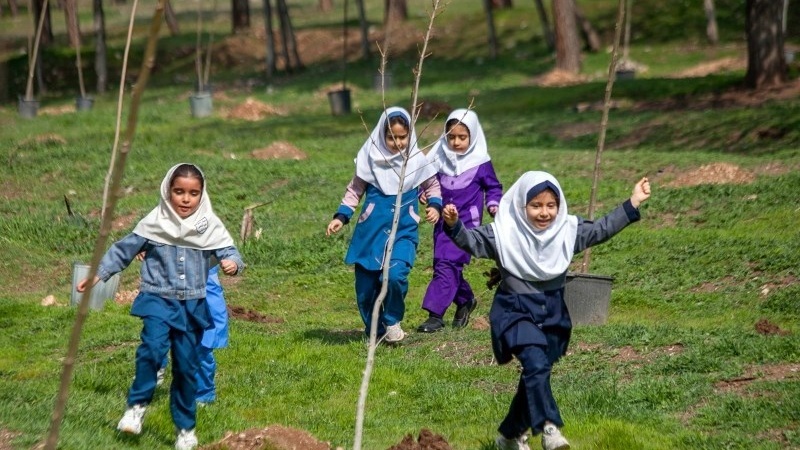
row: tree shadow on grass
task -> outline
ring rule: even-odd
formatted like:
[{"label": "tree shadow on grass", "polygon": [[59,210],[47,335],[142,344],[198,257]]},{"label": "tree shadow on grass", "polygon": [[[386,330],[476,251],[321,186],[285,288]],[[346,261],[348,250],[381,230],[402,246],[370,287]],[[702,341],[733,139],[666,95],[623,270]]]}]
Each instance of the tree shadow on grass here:
[{"label": "tree shadow on grass", "polygon": [[353,329],[349,330],[314,329],[304,331],[303,335],[305,339],[320,341],[321,343],[335,345],[348,344],[354,342],[362,342],[365,340],[365,336],[362,330]]}]

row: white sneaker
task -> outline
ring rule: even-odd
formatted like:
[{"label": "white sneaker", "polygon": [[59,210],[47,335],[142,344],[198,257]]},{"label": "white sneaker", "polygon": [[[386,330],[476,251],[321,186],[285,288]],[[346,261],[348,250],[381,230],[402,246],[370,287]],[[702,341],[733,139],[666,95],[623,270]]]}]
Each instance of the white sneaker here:
[{"label": "white sneaker", "polygon": [[195,434],[194,429],[188,430],[182,429],[178,434],[175,445],[175,450],[194,450],[198,444],[198,440]]},{"label": "white sneaker", "polygon": [[501,434],[496,438],[495,443],[499,450],[531,450],[527,443],[528,438],[528,434],[523,434],[517,438],[511,439],[507,438]]},{"label": "white sneaker", "polygon": [[136,435],[140,434],[142,429],[143,419],[146,409],[146,407],[142,405],[134,405],[126,410],[123,416],[120,420],[117,427],[119,431]]},{"label": "white sneaker", "polygon": [[388,343],[394,343],[399,342],[404,339],[405,333],[402,329],[399,322],[398,324],[387,326],[385,335],[384,336],[384,340]]},{"label": "white sneaker", "polygon": [[162,367],[157,371],[157,375],[156,386],[160,386],[164,383],[166,367]]},{"label": "white sneaker", "polygon": [[542,446],[544,450],[566,450],[570,449],[570,445],[567,440],[563,436],[558,428],[552,424],[546,424],[542,434]]}]

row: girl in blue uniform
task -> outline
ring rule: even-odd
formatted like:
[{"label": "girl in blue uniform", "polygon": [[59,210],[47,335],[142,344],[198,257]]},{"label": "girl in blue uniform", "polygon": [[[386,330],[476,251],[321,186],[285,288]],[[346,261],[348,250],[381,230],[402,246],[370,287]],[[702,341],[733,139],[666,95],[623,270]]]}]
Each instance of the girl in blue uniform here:
[{"label": "girl in blue uniform", "polygon": [[563,422],[550,386],[551,366],[566,353],[571,333],[572,323],[563,297],[567,271],[574,254],[607,240],[640,217],[638,208],[650,195],[650,185],[645,177],[634,186],[631,198],[594,223],[567,214],[567,203],[556,179],[546,172],[527,172],[502,196],[494,223],[471,229],[466,228],[460,220],[455,206],[448,203],[443,212],[446,232],[457,245],[475,257],[495,259],[501,278],[490,312],[491,333],[493,350],[498,363],[505,364],[516,356],[522,367],[519,383],[507,415],[498,428],[497,446],[503,450],[529,450],[527,430],[542,434],[542,447],[546,450],[569,449],[569,443],[560,432]]},{"label": "girl in blue uniform", "polygon": [[[384,255],[394,216],[397,196],[401,197],[401,209],[389,269],[388,291],[383,303],[378,328],[378,335],[388,342],[398,342],[406,336],[400,324],[404,316],[409,273],[414,264],[418,242],[418,191],[424,190],[427,200],[425,219],[430,223],[438,222],[441,209],[441,193],[434,166],[429,164],[425,156],[418,148],[409,113],[401,107],[390,107],[383,112],[378,123],[356,157],[356,173],[348,185],[343,200],[326,230],[328,236],[339,231],[351,218],[362,197],[364,201],[344,262],[355,265],[355,288],[358,308],[367,334],[369,334],[373,305],[381,290]],[[401,171],[405,160],[406,165],[401,187]]]},{"label": "girl in blue uniform", "polygon": [[[118,430],[138,435],[141,431],[144,414],[156,387],[157,371],[168,350],[172,349],[172,382],[170,392],[170,410],[178,434],[175,446],[176,450],[191,450],[199,445],[195,434],[197,381],[195,377],[199,367],[198,347],[204,330],[213,326],[206,298],[206,286],[210,259],[213,255],[220,263],[221,270],[228,275],[238,274],[245,266],[232,238],[221,221],[214,213],[205,186],[205,177],[197,166],[190,164],[178,164],[170,169],[161,184],[159,205],[137,224],[132,233],[113,244],[101,260],[94,282],[108,279],[128,266],[141,251],[145,253],[141,269],[140,291],[131,308],[131,314],[142,319],[141,343],[136,352],[135,377],[128,394],[127,409],[118,424]],[[85,279],[76,287],[79,292],[84,291],[91,280]]]}]

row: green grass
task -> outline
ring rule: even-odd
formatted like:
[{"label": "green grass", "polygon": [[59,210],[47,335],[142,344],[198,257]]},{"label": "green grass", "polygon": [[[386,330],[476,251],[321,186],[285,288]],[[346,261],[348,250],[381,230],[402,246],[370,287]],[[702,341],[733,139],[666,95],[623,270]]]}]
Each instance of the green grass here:
[{"label": "green grass", "polygon": [[[697,5],[676,1],[675,15],[640,12],[642,34],[635,34],[632,56],[650,68],[641,78],[615,84],[614,95],[622,107],[611,111],[598,193],[598,212],[602,214],[627,197],[635,180],[646,173],[652,178],[653,196],[643,207],[643,220],[592,252],[591,271],[615,277],[608,324],[575,327],[570,353],[554,369],[552,383],[573,447],[588,449],[800,449],[799,304],[800,230],[796,225],[800,190],[800,102],[794,97],[751,106],[709,106],[708,98],[739,88],[743,72],[675,80],[668,75],[706,60],[740,54],[741,17],[719,1],[721,36],[733,36],[716,49],[668,24],[687,14],[703,14]],[[353,291],[353,270],[342,262],[353,227],[327,239],[323,233],[352,173],[352,160],[366,133],[380,111],[381,95],[370,90],[375,61],[348,64],[354,95],[354,114],[334,117],[318,89],[341,80],[338,65],[321,65],[292,76],[281,74],[267,88],[256,68],[219,68],[220,92],[212,118],[192,119],[187,102],[186,61],[173,61],[155,75],[145,95],[116,213],[124,221],[109,237],[118,240],[156,203],[158,186],[166,170],[178,161],[193,161],[205,170],[215,210],[236,236],[245,206],[269,201],[254,212],[261,237],[239,245],[249,267],[239,280],[223,279],[229,305],[248,308],[274,320],[265,323],[231,320],[231,347],[218,352],[218,402],[198,412],[200,443],[216,442],[228,432],[277,424],[303,429],[334,446],[352,447],[357,397],[366,356]],[[68,304],[73,261],[89,261],[97,236],[104,178],[114,137],[116,93],[98,96],[92,111],[20,119],[11,102],[0,107],[0,239],[6,254],[0,265],[0,430],[16,433],[11,448],[32,448],[47,435],[75,307],[40,307],[40,300],[50,294]],[[575,104],[602,100],[608,53],[585,54],[583,73],[593,80],[571,87],[535,87],[529,79],[552,68],[552,57],[544,50],[532,1],[496,15],[503,52],[495,62],[487,59],[480,2],[449,6],[437,24],[452,31],[437,38],[423,72],[421,97],[461,107],[474,98],[499,178],[507,188],[526,170],[547,170],[559,177],[573,213],[587,214],[600,112],[575,113]],[[412,331],[426,316],[419,306],[431,273],[431,225],[421,225],[417,264],[411,273],[405,325],[411,336],[399,347],[380,347],[367,401],[364,449],[385,449],[425,427],[444,436],[456,450],[488,449],[517,384],[518,365],[494,365],[487,331],[475,328],[424,335]],[[59,444],[60,448],[167,449],[174,441],[166,388],[158,390],[140,438],[121,437],[115,430],[132,376],[140,323],[125,307],[110,303],[87,317]],[[672,185],[682,174],[712,163],[726,163],[754,176],[749,184]],[[388,104],[408,104],[414,53],[391,60],[395,87],[386,94]],[[222,113],[249,98],[283,108],[288,113],[254,122],[228,119]],[[284,139],[307,154],[306,160],[255,160],[249,152]],[[477,260],[466,272],[480,298],[474,323],[487,316],[491,299],[482,275],[492,264]],[[318,15],[311,0],[296,1],[298,28],[336,27],[340,17]],[[580,2],[606,36],[615,2]],[[191,14],[180,7],[185,35],[161,38],[161,53],[191,43]],[[43,106],[71,105],[75,95],[66,83],[43,98]],[[122,290],[137,288],[138,262],[122,273]],[[424,23],[423,1],[412,0],[412,22]],[[784,333],[760,334],[755,324],[766,319]],[[122,7],[107,11],[117,30],[124,18]],[[232,87],[238,78],[259,80],[253,88]],[[381,17],[379,2],[367,1],[369,17]],[[17,80],[23,59],[10,62],[11,80]],[[423,136],[429,141],[441,126],[440,117]],[[6,37],[20,26],[3,17]],[[80,219],[67,217],[65,195]],[[142,11],[138,26],[146,28],[148,13]],[[117,51],[122,42],[118,32],[111,39]],[[684,107],[664,109],[665,102],[683,103]],[[230,23],[216,20],[221,35]]]}]

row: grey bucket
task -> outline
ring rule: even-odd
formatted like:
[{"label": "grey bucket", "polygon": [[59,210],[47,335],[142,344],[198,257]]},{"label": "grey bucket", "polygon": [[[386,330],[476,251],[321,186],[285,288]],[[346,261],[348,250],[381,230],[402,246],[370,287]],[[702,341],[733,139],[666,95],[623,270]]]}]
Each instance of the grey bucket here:
[{"label": "grey bucket", "polygon": [[213,108],[211,93],[208,91],[194,92],[190,97],[190,105],[193,118],[194,117],[205,117],[211,115]]},{"label": "grey bucket", "polygon": [[392,75],[387,73],[383,74],[378,73],[373,76],[373,90],[380,92],[383,90],[390,90],[392,87]]},{"label": "grey bucket", "polygon": [[[107,282],[99,281],[92,289],[89,303],[90,309],[99,310],[103,308],[106,300],[114,298],[119,286],[120,279],[118,274],[114,274]],[[79,305],[84,293],[76,290],[78,283],[88,276],[90,267],[87,265],[75,262],[73,265],[72,282],[71,305],[75,306]]]},{"label": "grey bucket", "polygon": [[35,99],[27,100],[23,96],[19,96],[18,105],[18,111],[20,116],[24,118],[36,118],[39,106],[39,102]]},{"label": "grey bucket", "polygon": [[349,114],[351,111],[351,102],[350,95],[351,91],[347,89],[328,92],[328,96],[333,116],[334,115],[338,115]]},{"label": "grey bucket", "polygon": [[564,297],[573,325],[601,325],[607,322],[613,281],[613,277],[608,276],[569,272],[567,276]]},{"label": "grey bucket", "polygon": [[94,101],[94,99],[90,97],[85,97],[78,96],[76,99],[76,111],[87,111],[92,109]]}]

